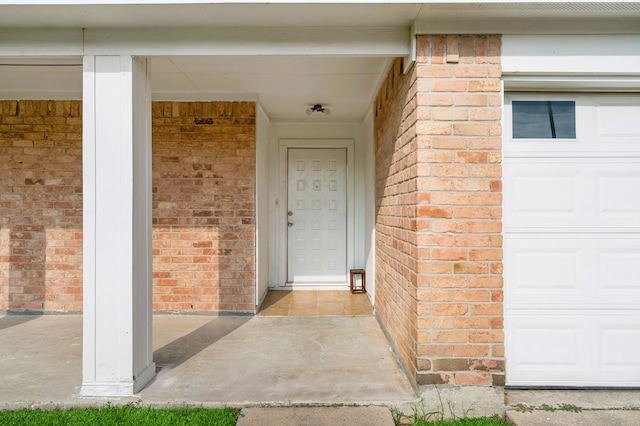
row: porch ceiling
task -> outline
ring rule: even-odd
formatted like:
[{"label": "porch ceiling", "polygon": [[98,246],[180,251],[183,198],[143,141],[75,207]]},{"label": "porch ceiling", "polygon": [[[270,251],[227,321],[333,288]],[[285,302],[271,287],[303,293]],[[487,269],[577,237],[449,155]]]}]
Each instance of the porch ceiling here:
[{"label": "porch ceiling", "polygon": [[[509,2],[484,1],[476,2],[436,0],[422,3],[394,1],[315,2],[276,0],[268,3],[250,2],[239,0],[192,0],[185,2],[166,0],[34,0],[17,3],[11,0],[0,0],[0,55],[4,47],[20,45],[32,29],[45,35],[44,44],[55,31],[71,31],[71,39],[76,41],[76,50],[69,54],[80,55],[84,48],[81,29],[94,32],[107,31],[100,42],[119,40],[116,44],[131,46],[129,35],[131,31],[172,31],[179,36],[183,30],[214,29],[221,47],[225,45],[225,29],[230,29],[228,39],[242,38],[243,29],[255,29],[254,37],[263,42],[257,46],[274,46],[277,51],[255,56],[255,51],[239,56],[222,56],[218,50],[211,56],[162,56],[153,57],[152,78],[154,98],[166,100],[258,100],[273,121],[360,121],[371,105],[393,54],[381,47],[381,31],[399,29],[407,33],[412,24],[419,33],[449,33],[453,32],[504,33],[523,31],[572,33],[637,31],[640,14],[640,2],[535,2],[518,0]],[[9,58],[0,56],[0,97],[7,99],[59,98],[82,98],[81,57],[44,59],[25,56]],[[282,42],[294,32],[307,36],[301,49],[291,54]],[[331,116],[306,116],[305,109],[313,103],[327,104],[331,111]],[[339,54],[308,52],[318,46],[331,46],[337,39],[342,43]],[[338,33],[346,29],[361,31],[361,38],[351,40]],[[371,48],[355,53],[349,48],[369,39]],[[278,35],[273,39],[260,40],[260,36],[271,31]],[[207,41],[184,54],[194,54]],[[12,55],[26,55],[14,47]],[[179,49],[191,47],[187,39]],[[563,20],[572,20],[567,26]]]},{"label": "porch ceiling", "polygon": [[[371,106],[379,83],[387,68],[388,59],[381,57],[274,56],[172,56],[152,58],[152,87],[154,100],[258,100],[272,121],[311,122],[360,121]],[[0,99],[82,99],[82,75],[81,58],[0,58]],[[305,111],[307,107],[319,102],[331,110],[330,116],[319,115],[308,116]]]},{"label": "porch ceiling", "polygon": [[[377,57],[267,56],[246,56],[234,57],[214,56],[198,57],[162,57],[153,59],[152,70],[154,99],[200,99],[226,98],[237,98],[243,94],[255,96],[273,121],[360,121],[371,105],[380,81],[387,68],[388,59]],[[320,103],[330,108],[331,116],[307,116],[305,110],[314,103]]]}]

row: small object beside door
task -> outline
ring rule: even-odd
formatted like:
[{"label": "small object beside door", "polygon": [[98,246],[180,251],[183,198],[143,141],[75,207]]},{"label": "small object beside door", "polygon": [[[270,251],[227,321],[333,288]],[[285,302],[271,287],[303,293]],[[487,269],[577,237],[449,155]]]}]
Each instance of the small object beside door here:
[{"label": "small object beside door", "polygon": [[[359,294],[366,293],[365,269],[350,269],[350,290],[352,294]],[[360,280],[356,280],[356,276],[360,276],[361,278]]]}]

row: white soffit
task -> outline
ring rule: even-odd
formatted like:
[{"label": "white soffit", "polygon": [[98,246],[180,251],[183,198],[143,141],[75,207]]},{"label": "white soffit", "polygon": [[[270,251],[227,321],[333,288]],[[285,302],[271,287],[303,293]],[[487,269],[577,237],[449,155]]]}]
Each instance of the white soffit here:
[{"label": "white soffit", "polygon": [[51,99],[80,99],[82,94],[82,60],[78,57],[50,57],[31,58],[18,57],[14,58],[0,58],[0,99],[40,99],[44,98]]},{"label": "white soffit", "polygon": [[424,3],[416,20],[416,32],[420,34],[454,34],[459,33],[474,34],[538,34],[627,33],[638,33],[640,28],[640,2],[636,1],[623,2],[617,1],[588,2],[574,1],[557,2],[543,1],[533,2],[523,1],[499,2],[501,1],[461,2],[450,1],[444,2],[435,1]]},{"label": "white soffit", "polygon": [[156,0],[72,1],[55,1],[44,0],[19,2],[0,0],[0,27],[9,28],[24,27],[57,28],[144,28],[215,27],[219,28],[242,27],[400,27],[407,28],[415,22],[417,33],[471,33],[478,32],[513,33],[558,31],[567,33],[580,30],[603,31],[607,28],[614,31],[638,31],[637,21],[640,16],[640,2],[636,1],[497,1],[489,0],[473,2],[455,0],[418,2],[396,1],[352,1],[345,3],[338,1],[313,2],[303,1],[294,2],[278,0],[267,3],[262,2],[193,0],[184,2]]},{"label": "white soffit", "polygon": [[387,69],[389,59],[369,57],[351,58],[341,57],[287,56],[240,56],[236,57],[214,56],[187,56],[183,57],[161,57],[152,59],[152,79],[154,99],[180,100],[201,99],[220,99],[219,93],[225,93],[231,99],[241,99],[248,94],[255,94],[273,121],[308,119],[305,112],[310,103],[321,103],[330,107],[332,116],[325,118],[332,121],[339,120],[356,121],[362,118],[371,104],[381,76]]},{"label": "white soffit", "polygon": [[[259,101],[272,121],[359,121],[366,114],[372,103],[381,79],[388,68],[390,59],[382,57],[279,56],[187,56],[155,57],[151,59],[153,100],[200,101],[227,100]],[[0,58],[0,99],[82,99],[82,62],[80,57],[42,58],[15,57],[11,58]],[[305,114],[306,107],[320,102],[331,109],[331,116],[310,117]]]},{"label": "white soffit", "polygon": [[4,5],[0,1],[0,27],[99,28],[130,28],[229,27],[306,27],[409,26],[420,9],[420,4],[397,4],[393,3],[371,4],[360,4],[292,3],[288,4],[232,2],[225,3],[199,2],[153,2],[143,2],[90,4],[86,2],[61,5],[46,1],[39,4]]}]

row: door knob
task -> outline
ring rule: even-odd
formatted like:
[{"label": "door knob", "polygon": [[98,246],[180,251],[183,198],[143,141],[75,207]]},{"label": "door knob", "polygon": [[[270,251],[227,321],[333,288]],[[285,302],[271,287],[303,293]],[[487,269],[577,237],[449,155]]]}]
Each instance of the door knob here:
[{"label": "door knob", "polygon": [[292,216],[293,214],[293,212],[292,211],[288,211],[288,216]]},{"label": "door knob", "polygon": [[288,222],[288,227],[292,227],[294,224],[292,222]]}]

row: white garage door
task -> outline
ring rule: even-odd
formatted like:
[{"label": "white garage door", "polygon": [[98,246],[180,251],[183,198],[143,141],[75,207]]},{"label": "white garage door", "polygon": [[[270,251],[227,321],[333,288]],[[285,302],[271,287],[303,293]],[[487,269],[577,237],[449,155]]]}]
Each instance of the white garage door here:
[{"label": "white garage door", "polygon": [[505,105],[504,183],[505,310],[507,386],[640,387],[640,95],[538,95],[508,94]]}]

